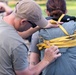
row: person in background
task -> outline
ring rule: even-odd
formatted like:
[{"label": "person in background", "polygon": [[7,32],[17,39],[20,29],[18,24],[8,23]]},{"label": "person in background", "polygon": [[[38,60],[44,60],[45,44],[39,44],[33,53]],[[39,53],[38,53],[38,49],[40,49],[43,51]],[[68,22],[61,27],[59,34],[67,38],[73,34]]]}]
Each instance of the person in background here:
[{"label": "person in background", "polygon": [[0,15],[4,16],[8,15],[13,11],[8,5],[8,1],[2,0],[0,0]]},{"label": "person in background", "polygon": [[[65,48],[63,47],[59,48],[59,50],[62,55],[62,56],[57,59],[48,66],[42,71],[42,75],[75,75],[76,73],[76,63],[75,65],[76,61],[76,46],[70,47],[66,47],[66,41],[64,45],[65,47]],[[30,56],[30,66],[32,67],[39,63],[41,59],[42,60],[43,58],[45,49],[43,49],[39,50],[37,46],[38,43],[43,43],[43,40],[52,40],[52,39],[64,36],[66,36],[66,34],[61,30],[63,29],[57,28],[51,28],[49,29],[42,29],[33,34],[30,48],[31,53]],[[65,14],[64,16],[61,20],[61,21],[65,23],[62,24],[63,28],[68,32],[69,35],[75,34],[74,33],[76,30],[76,24],[75,20],[76,22],[76,17],[71,16],[67,15],[66,14],[67,13],[66,4],[65,0],[48,0],[46,4],[46,9],[48,17],[47,18],[48,20],[52,19],[56,21],[58,21],[59,17],[63,14]],[[47,44],[49,47],[51,43],[48,42]],[[54,44],[56,42],[55,40]],[[73,44],[72,42],[71,44]]]},{"label": "person in background", "polygon": [[[38,64],[37,65],[33,67],[29,67],[27,59],[27,51],[28,49],[26,45],[24,40],[22,38],[18,33],[18,31],[22,29],[22,31],[24,31],[26,26],[28,25],[28,23],[32,22],[36,24],[37,25],[38,25],[42,28],[50,27],[53,25],[49,23],[48,22],[44,17],[43,18],[41,11],[42,13],[41,9],[38,4],[34,3],[36,2],[32,0],[22,0],[18,2],[15,8],[12,13],[6,16],[1,17],[0,20],[0,40],[1,38],[0,43],[0,75],[12,75],[10,74],[15,75],[39,75],[39,74],[42,70],[56,59],[62,55],[59,52],[59,51],[58,47],[54,46],[51,47],[46,49],[45,52],[43,60]],[[32,25],[31,26],[32,28]]]}]

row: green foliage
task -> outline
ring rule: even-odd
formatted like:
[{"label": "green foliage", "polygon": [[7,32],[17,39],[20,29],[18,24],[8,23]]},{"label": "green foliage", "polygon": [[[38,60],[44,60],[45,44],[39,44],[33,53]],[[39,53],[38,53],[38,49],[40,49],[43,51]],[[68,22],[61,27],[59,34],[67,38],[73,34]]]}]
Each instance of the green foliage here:
[{"label": "green foliage", "polygon": [[76,1],[76,0],[65,0],[68,1]]},{"label": "green foliage", "polygon": [[[66,0],[67,6],[67,11],[68,9],[67,14],[69,15],[76,16],[76,0]],[[40,3],[41,8],[42,10],[42,14],[45,16],[47,16],[45,11],[46,7],[45,5],[46,1],[47,0],[34,0],[37,1],[39,3]],[[14,1],[13,3],[12,0],[9,1],[9,5],[13,10],[15,6],[15,5],[18,0],[17,1],[15,0]],[[16,1],[16,2],[15,3],[15,1]],[[41,4],[41,2],[42,2],[42,3]]]}]

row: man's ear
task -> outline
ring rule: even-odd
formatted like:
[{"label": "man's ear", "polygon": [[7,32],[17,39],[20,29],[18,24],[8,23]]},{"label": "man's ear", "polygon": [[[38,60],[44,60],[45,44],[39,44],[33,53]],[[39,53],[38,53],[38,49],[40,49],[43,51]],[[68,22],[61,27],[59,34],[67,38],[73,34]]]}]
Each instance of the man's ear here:
[{"label": "man's ear", "polygon": [[24,23],[28,21],[26,19],[22,19],[21,21],[21,25],[22,25],[26,24]]}]

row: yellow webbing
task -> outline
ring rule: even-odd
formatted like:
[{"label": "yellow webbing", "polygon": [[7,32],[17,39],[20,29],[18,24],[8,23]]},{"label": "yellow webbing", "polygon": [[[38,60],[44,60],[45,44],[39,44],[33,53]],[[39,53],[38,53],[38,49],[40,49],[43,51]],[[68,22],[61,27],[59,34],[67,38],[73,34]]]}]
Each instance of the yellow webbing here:
[{"label": "yellow webbing", "polygon": [[[67,35],[69,35],[67,31],[64,29],[62,25],[58,24],[61,30]],[[61,20],[65,15],[66,14],[62,14],[58,20],[59,23]]]},{"label": "yellow webbing", "polygon": [[[37,45],[40,51],[41,50],[44,48],[48,48],[53,45],[55,45],[59,47],[59,48],[66,47],[71,47],[76,46],[76,34],[70,35],[68,33],[60,24],[58,24],[61,29],[66,35],[67,36],[64,36],[56,38],[49,40],[44,40],[43,38],[43,43],[37,44]],[[58,20],[59,23],[61,20],[64,16],[64,14],[62,15],[61,16]]]},{"label": "yellow webbing", "polygon": [[58,48],[67,47],[71,47],[76,46],[76,34],[73,35],[68,36],[64,36],[60,37],[50,40],[44,40],[43,43],[37,44],[37,45],[39,49],[40,50],[44,48],[50,48],[48,47],[54,45],[60,47]]}]

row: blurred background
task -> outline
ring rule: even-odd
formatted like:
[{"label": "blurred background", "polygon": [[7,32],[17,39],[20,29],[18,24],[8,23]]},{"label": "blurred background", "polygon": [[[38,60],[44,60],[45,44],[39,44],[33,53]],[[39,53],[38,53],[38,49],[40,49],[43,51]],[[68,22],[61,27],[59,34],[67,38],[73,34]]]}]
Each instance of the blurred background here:
[{"label": "blurred background", "polygon": [[[68,13],[67,14],[72,16],[76,16],[76,0],[66,0],[67,6],[67,8],[68,12],[67,10]],[[42,10],[43,15],[46,17],[45,8],[46,10],[46,5],[45,5],[47,0],[35,0],[40,6]],[[13,10],[16,4],[19,0],[5,0],[7,1],[9,6],[10,6]]]}]

